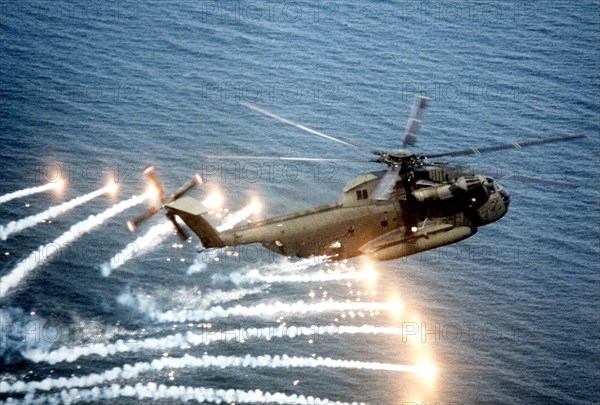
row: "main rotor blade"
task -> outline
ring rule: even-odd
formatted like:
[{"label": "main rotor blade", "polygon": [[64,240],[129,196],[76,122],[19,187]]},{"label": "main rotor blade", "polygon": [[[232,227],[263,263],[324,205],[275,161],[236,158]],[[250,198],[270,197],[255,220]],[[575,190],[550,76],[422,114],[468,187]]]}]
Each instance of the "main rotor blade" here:
[{"label": "main rotor blade", "polygon": [[483,171],[475,169],[448,165],[426,164],[426,166],[432,166],[452,170],[462,175],[470,175],[479,174],[488,176],[500,181],[505,180],[512,180],[527,183],[547,185],[565,188],[579,188],[577,184],[539,178],[535,177],[511,174],[502,174],[501,172]]},{"label": "main rotor blade", "polygon": [[348,142],[312,129],[280,116],[247,102],[241,102],[242,105],[257,112],[286,124],[290,125],[310,133],[341,144],[374,154],[379,155],[378,151],[353,144]]},{"label": "main rotor blade", "polygon": [[374,189],[372,195],[372,199],[380,200],[384,200],[388,198],[391,194],[396,184],[396,180],[399,172],[399,168],[395,168],[386,172]]},{"label": "main rotor blade", "polygon": [[416,143],[419,134],[422,127],[422,123],[427,100],[427,97],[421,96],[416,97],[407,123],[407,128],[406,128],[402,147],[405,148],[408,146],[414,146]]},{"label": "main rotor blade", "polygon": [[530,141],[519,143],[511,143],[481,148],[464,149],[464,150],[445,152],[441,153],[429,154],[424,157],[428,158],[433,158],[449,156],[453,157],[469,155],[476,155],[503,150],[516,149],[547,144],[552,143],[570,141],[587,137],[584,135],[575,135],[573,136],[559,137],[547,138],[535,141]]},{"label": "main rotor blade", "polygon": [[244,160],[265,160],[288,161],[313,161],[336,162],[368,162],[375,163],[378,161],[374,159],[369,160],[363,159],[348,159],[328,158],[306,157],[285,157],[263,156],[251,156],[229,155],[208,155],[207,158],[212,159]]},{"label": "main rotor blade", "polygon": [[[535,177],[524,176],[520,175],[507,174],[495,178],[495,180],[513,180],[525,183],[531,183],[536,184],[547,185],[564,188],[577,188],[580,186],[577,184],[569,183],[551,180],[537,178]],[[494,173],[489,173],[490,177],[492,177]]]}]

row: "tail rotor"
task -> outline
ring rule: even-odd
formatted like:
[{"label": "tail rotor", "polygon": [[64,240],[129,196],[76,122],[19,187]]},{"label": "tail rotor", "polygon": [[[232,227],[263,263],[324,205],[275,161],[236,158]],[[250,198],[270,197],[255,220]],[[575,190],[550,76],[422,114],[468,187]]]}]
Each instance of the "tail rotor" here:
[{"label": "tail rotor", "polygon": [[[153,166],[148,166],[143,173],[148,179],[156,191],[158,198],[161,202],[160,206],[151,207],[145,212],[136,218],[132,220],[127,221],[126,228],[129,232],[133,232],[143,223],[159,212],[165,205],[173,202],[185,195],[196,186],[205,183],[201,175],[197,173],[174,193],[170,195],[169,199],[165,199],[165,193],[163,188],[157,177]],[[168,211],[165,215],[172,223],[179,237],[183,240],[188,240],[188,235],[177,221],[175,215]]]}]

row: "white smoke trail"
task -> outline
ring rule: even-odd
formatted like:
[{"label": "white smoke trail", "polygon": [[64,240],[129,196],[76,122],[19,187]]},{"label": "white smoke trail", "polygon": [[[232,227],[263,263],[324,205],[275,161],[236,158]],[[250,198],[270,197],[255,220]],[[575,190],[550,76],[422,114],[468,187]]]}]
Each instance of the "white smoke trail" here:
[{"label": "white smoke trail", "polygon": [[22,219],[17,221],[13,221],[4,226],[0,226],[0,239],[5,240],[12,234],[34,226],[44,221],[44,220],[54,218],[73,209],[78,206],[90,201],[95,198],[114,190],[114,184],[110,184],[102,188],[91,193],[78,197],[59,205],[50,208],[40,213]]},{"label": "white smoke trail", "polygon": [[64,390],[55,394],[35,398],[33,394],[27,394],[21,402],[29,404],[87,402],[105,400],[114,400],[121,397],[126,397],[152,401],[165,400],[182,402],[193,401],[200,403],[231,403],[248,404],[271,403],[286,405],[316,405],[320,404],[337,405],[367,405],[358,402],[349,403],[296,394],[290,395],[276,392],[272,393],[257,390],[247,391],[230,389],[226,390],[200,387],[180,386],[168,386],[151,382],[147,384],[139,384],[124,386],[113,384],[104,388],[95,387],[91,389],[76,389]]},{"label": "white smoke trail", "polygon": [[4,297],[10,289],[16,286],[34,269],[45,262],[53,255],[72,242],[101,224],[125,210],[143,202],[146,199],[152,196],[151,191],[144,194],[134,196],[115,205],[98,214],[89,216],[87,219],[75,224],[66,232],[50,243],[40,247],[38,250],[34,251],[25,259],[18,263],[16,267],[7,275],[0,279],[0,298]]},{"label": "white smoke trail", "polygon": [[247,271],[230,273],[229,278],[236,285],[246,284],[269,283],[308,283],[347,280],[360,280],[369,279],[373,276],[371,274],[363,271],[358,272],[354,271],[346,272],[326,272],[322,271],[310,274],[290,274],[286,275],[276,274],[272,274],[266,275],[255,269]]},{"label": "white smoke trail", "polygon": [[[346,270],[349,268],[343,263],[333,263],[325,256],[313,256],[309,258],[301,258],[279,257],[278,255],[279,260],[257,263],[242,269],[241,271],[228,274],[223,274],[219,273],[211,275],[213,284],[221,282],[227,282],[231,281],[237,285],[244,284],[270,283],[281,282],[307,282],[330,281],[338,279],[352,279],[371,278],[375,274],[367,275],[367,272],[357,273],[353,277],[350,270],[345,276],[335,276],[334,273],[342,274],[342,270]],[[324,266],[328,268],[335,265],[336,270],[329,270],[316,272],[305,274],[307,270],[315,266]],[[220,251],[207,256],[201,256],[199,260],[203,259],[206,263],[213,256],[219,259],[223,257]],[[234,251],[225,251],[225,254],[233,253],[234,254],[239,253]],[[300,277],[296,277],[300,273],[304,275]],[[223,262],[226,262],[227,258],[223,258]],[[231,260],[239,260],[237,257]]]},{"label": "white smoke trail", "polygon": [[187,270],[186,275],[190,275],[204,271],[207,267],[207,263],[203,255],[197,255],[193,263],[191,264]]},{"label": "white smoke trail", "polygon": [[[324,256],[314,256],[309,258],[282,258],[273,262],[264,262],[260,263],[260,270],[267,272],[276,271],[280,273],[294,273],[300,271],[304,271],[313,266],[331,262]],[[209,253],[201,252],[196,258],[194,262],[188,270],[188,275],[204,271],[211,262],[222,260],[225,262],[230,260],[233,262],[239,262],[245,260],[239,256],[240,252],[235,249],[231,250],[228,248],[221,248],[219,249],[211,249]],[[216,274],[212,276],[213,282],[231,280],[229,275]],[[257,269],[250,268],[248,271],[257,270]],[[229,259],[230,254],[234,257]],[[257,266],[256,262],[253,266]],[[246,271],[242,269],[242,273]]]},{"label": "white smoke trail", "polygon": [[231,228],[238,223],[243,221],[249,217],[259,209],[260,209],[260,204],[256,201],[254,201],[248,205],[240,210],[233,213],[228,216],[222,224],[217,227],[217,231],[223,231]]},{"label": "white smoke trail", "polygon": [[61,186],[62,182],[60,180],[55,182],[50,183],[40,186],[28,188],[10,193],[0,196],[0,204],[7,202],[11,200],[43,192],[57,188]]},{"label": "white smoke trail", "polygon": [[133,242],[129,244],[120,252],[111,259],[100,266],[101,270],[103,276],[108,277],[112,271],[122,266],[127,261],[136,255],[140,255],[145,251],[157,245],[166,239],[170,235],[173,230],[173,226],[170,221],[167,220],[152,227],[143,235],[139,237]]},{"label": "white smoke trail", "polygon": [[134,364],[126,364],[121,367],[115,367],[102,373],[98,373],[68,378],[49,378],[39,381],[3,383],[0,387],[0,392],[23,392],[46,391],[57,389],[65,389],[94,386],[112,381],[138,378],[140,374],[152,371],[159,371],[167,369],[206,368],[212,367],[221,368],[324,368],[350,369],[416,373],[422,370],[417,366],[375,362],[367,362],[316,357],[301,357],[284,355],[238,356],[215,356],[205,355],[197,357],[186,354],[182,357],[164,357],[148,362],[138,362]]},{"label": "white smoke trail", "polygon": [[[177,291],[170,291],[169,294],[172,297],[171,302],[176,305],[185,305],[186,307],[203,308],[207,308],[214,304],[224,303],[241,299],[249,295],[253,295],[263,292],[266,286],[254,288],[242,288],[231,290],[209,290],[203,294],[185,289],[181,289]],[[139,311],[145,313],[159,313],[157,304],[149,295],[141,293],[133,293],[128,289],[117,297],[117,302],[123,305],[135,308]]]},{"label": "white smoke trail", "polygon": [[[234,316],[255,317],[266,317],[278,314],[300,314],[358,310],[375,311],[381,310],[398,311],[397,303],[357,302],[325,302],[309,304],[302,301],[294,303],[275,302],[268,304],[259,304],[252,307],[237,305],[233,307],[225,308],[218,306],[213,307],[203,310],[171,310],[164,312],[157,311],[156,306],[143,306],[137,309],[156,321],[168,323],[169,322],[205,321],[217,318],[225,318]],[[129,306],[135,306],[135,301],[129,300],[123,300],[119,303]]]},{"label": "white smoke trail", "polygon": [[[134,254],[140,254],[157,245],[166,239],[173,229],[172,225],[170,221],[166,221],[150,228],[147,233],[139,237],[111,259],[100,266],[101,270],[103,276],[108,277],[112,271],[122,266],[125,262],[134,257]],[[220,230],[229,229],[237,223],[244,220],[254,212],[257,208],[256,203],[252,203],[243,209],[229,215],[225,222],[216,229]],[[187,270],[188,275],[203,271],[206,267],[206,263],[202,261],[202,257],[197,257],[194,262]],[[178,222],[182,225],[182,221],[176,216]]]},{"label": "white smoke trail", "polygon": [[69,347],[63,346],[50,352],[45,351],[41,348],[32,348],[21,352],[22,356],[33,362],[46,362],[50,364],[55,364],[63,362],[73,362],[82,357],[97,355],[104,358],[118,353],[139,352],[153,350],[164,350],[229,342],[240,342],[279,339],[289,339],[303,337],[311,338],[316,342],[334,335],[388,335],[400,337],[404,336],[404,329],[395,327],[382,327],[369,325],[355,326],[325,325],[315,325],[304,327],[297,326],[289,327],[282,325],[261,328],[244,328],[221,330],[216,327],[204,328],[202,333],[186,332],[158,338],[149,338],[137,341],[125,341],[120,339],[113,343],[98,343],[82,346]]},{"label": "white smoke trail", "polygon": [[[238,223],[246,219],[260,208],[260,203],[254,201],[244,208],[228,215],[225,219],[216,229],[220,231],[226,230],[231,228]],[[195,259],[193,263],[189,267],[186,274],[189,275],[202,272],[207,268],[209,262],[204,254],[200,254]],[[220,248],[211,252],[211,256],[218,257],[220,256],[222,251]]]},{"label": "white smoke trail", "polygon": [[264,291],[267,287],[259,287],[257,288],[250,288],[246,289],[242,288],[233,290],[226,291],[220,290],[210,290],[203,296],[201,302],[197,305],[193,305],[196,307],[202,307],[206,308],[211,305],[216,304],[239,300],[247,296],[252,295],[258,294]]}]

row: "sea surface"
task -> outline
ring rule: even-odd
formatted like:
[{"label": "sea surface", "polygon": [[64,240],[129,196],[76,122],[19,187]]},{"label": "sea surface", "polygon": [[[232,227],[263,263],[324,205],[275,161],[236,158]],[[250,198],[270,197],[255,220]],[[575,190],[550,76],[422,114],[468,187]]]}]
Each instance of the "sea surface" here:
[{"label": "sea surface", "polygon": [[[0,277],[10,276],[30,256],[35,264],[0,300],[0,401],[17,402],[179,403],[187,399],[216,403],[525,404],[596,404],[600,396],[599,297],[600,265],[600,5],[594,1],[473,2],[229,1],[24,1],[0,2],[0,196],[63,179],[64,188],[12,200],[0,205],[0,224],[6,225],[98,189],[112,179],[120,186],[117,194],[107,193],[0,241]],[[196,172],[204,173],[207,183],[190,194],[202,200],[220,190],[224,205],[208,216],[212,224],[223,224],[230,213],[252,220],[336,201],[345,183],[361,173],[385,168],[367,163],[230,161],[209,159],[208,155],[297,156],[360,159],[366,154],[283,124],[240,105],[247,101],[304,125],[362,146],[385,150],[399,149],[414,96],[429,97],[423,131],[413,151],[426,153],[577,134],[588,135],[579,141],[451,159],[453,163],[493,172],[512,197],[507,215],[461,243],[406,258],[375,264],[358,258],[333,265],[320,258],[297,261],[275,256],[261,247],[198,254],[199,239],[182,242],[167,229],[146,249],[135,240],[165,220],[158,214],[130,235],[123,225],[151,205],[151,200],[84,223],[75,238],[60,237],[82,221],[147,190],[142,171],[150,163],[169,194]],[[500,179],[510,173],[576,184],[579,188],[562,188]],[[257,198],[262,210],[249,216],[238,212]]]}]

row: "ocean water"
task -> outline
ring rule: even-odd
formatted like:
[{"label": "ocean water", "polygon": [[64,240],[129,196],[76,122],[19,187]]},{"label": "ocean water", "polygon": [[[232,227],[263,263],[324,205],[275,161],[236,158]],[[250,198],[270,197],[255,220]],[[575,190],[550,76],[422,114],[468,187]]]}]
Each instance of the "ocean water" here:
[{"label": "ocean water", "polygon": [[[36,250],[35,267],[1,299],[1,401],[141,403],[146,395],[166,404],[186,400],[180,390],[164,391],[147,384],[246,391],[223,393],[195,390],[196,400],[228,403],[293,403],[362,402],[374,404],[439,403],[505,404],[509,403],[594,404],[600,392],[599,307],[600,186],[599,181],[600,75],[599,6],[597,2],[341,2],[130,1],[83,2],[9,1],[0,3],[0,196],[62,178],[65,189],[18,198],[0,205],[2,226],[100,188],[111,178],[119,184],[118,195],[107,194],[1,241],[0,276],[7,276]],[[146,164],[153,164],[167,191],[173,191],[195,172],[204,172],[209,182],[192,194],[202,199],[219,188],[231,213],[257,197],[263,205],[256,219],[338,200],[344,184],[360,173],[382,168],[368,164],[228,162],[211,160],[205,156],[228,154],[362,158],[363,154],[271,120],[239,105],[245,100],[318,130],[358,144],[385,150],[399,148],[414,96],[429,96],[424,129],[414,151],[426,153],[584,133],[586,140],[451,160],[456,163],[503,174],[511,173],[576,183],[576,190],[499,180],[512,196],[508,215],[459,244],[390,262],[370,264],[359,258],[335,265],[312,259],[298,262],[274,256],[261,248],[197,255],[197,237],[188,244],[167,233],[154,246],[140,251],[136,238],[164,220],[156,215],[133,236],[124,230],[124,221],[143,212],[147,201],[111,217],[64,245],[51,243],[81,221],[145,190],[141,173]],[[122,250],[117,268],[104,277],[101,266]],[[184,366],[185,356],[206,357],[202,365]],[[360,362],[344,367],[319,357]],[[216,212],[209,219],[218,226],[227,212]],[[251,335],[262,327],[273,339]],[[274,355],[304,358],[277,362]],[[354,325],[363,333],[348,333]]]}]

